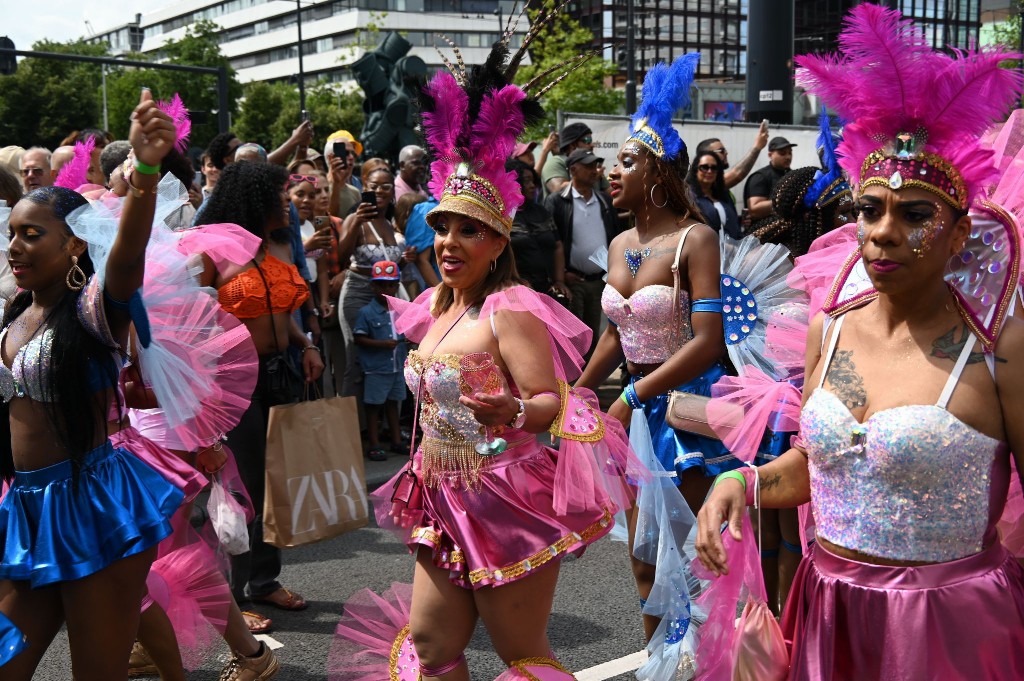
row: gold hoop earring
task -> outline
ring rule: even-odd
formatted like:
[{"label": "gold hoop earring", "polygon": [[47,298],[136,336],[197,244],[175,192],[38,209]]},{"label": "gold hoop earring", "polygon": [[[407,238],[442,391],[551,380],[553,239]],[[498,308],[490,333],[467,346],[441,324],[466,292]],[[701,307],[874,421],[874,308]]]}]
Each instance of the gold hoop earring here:
[{"label": "gold hoop earring", "polygon": [[654,198],[654,190],[661,185],[656,183],[652,187],[650,193],[651,205],[657,208],[664,208],[669,203],[667,192],[666,193],[665,201],[661,205],[657,204]]},{"label": "gold hoop earring", "polygon": [[496,269],[496,259],[492,260],[490,264],[489,270],[492,274]]},{"label": "gold hoop earring", "polygon": [[79,258],[76,256],[71,256],[72,266],[69,270],[66,276],[66,284],[68,288],[73,291],[81,291],[85,286],[88,280],[84,271],[79,267],[78,262]]}]

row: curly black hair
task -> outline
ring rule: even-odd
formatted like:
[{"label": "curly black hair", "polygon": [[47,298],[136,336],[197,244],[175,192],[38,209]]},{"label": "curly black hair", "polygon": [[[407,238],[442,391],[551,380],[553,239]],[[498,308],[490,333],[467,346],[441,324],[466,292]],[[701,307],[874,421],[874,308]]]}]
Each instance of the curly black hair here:
[{"label": "curly black hair", "polygon": [[[72,465],[72,479],[76,481],[84,456],[95,447],[99,435],[97,424],[106,422],[109,390],[95,391],[95,385],[116,386],[120,367],[113,354],[118,349],[106,345],[86,330],[78,316],[78,301],[83,292],[66,289],[47,316],[44,324],[52,333],[51,358],[38,387],[41,393],[52,397],[43,407],[61,445],[69,452]],[[81,195],[63,187],[44,187],[30,192],[21,200],[49,207],[58,220],[64,221],[71,212],[88,203]],[[22,291],[6,306],[0,326],[5,328],[28,308],[33,298],[32,291]],[[14,470],[8,437],[0,451],[0,475],[8,479],[13,478]],[[88,278],[94,274],[94,267],[87,251],[78,259],[78,265]],[[72,231],[67,227],[66,237],[71,239]]]},{"label": "curly black hair", "polygon": [[160,165],[162,173],[170,173],[176,177],[188,190],[194,183],[194,170],[191,162],[189,158],[172,148],[162,161]]},{"label": "curly black hair", "polygon": [[834,202],[820,209],[816,207],[807,208],[803,200],[814,181],[818,167],[805,167],[788,172],[781,178],[772,195],[773,213],[753,226],[752,233],[763,242],[779,243],[788,247],[793,258],[805,255],[816,238],[831,230],[835,220],[835,212],[838,202]]},{"label": "curly black hair", "polygon": [[231,132],[224,132],[215,136],[208,145],[206,152],[217,169],[224,169],[227,165],[225,158],[230,154],[230,143],[233,139],[237,139],[236,135]]},{"label": "curly black hair", "polygon": [[[281,209],[281,192],[288,178],[288,170],[282,166],[271,164],[240,161],[227,166],[222,170],[217,185],[197,217],[196,225],[227,223],[238,224],[260,238],[264,238],[269,217]],[[276,231],[272,238],[278,242]]]},{"label": "curly black hair", "polygon": [[728,189],[725,187],[723,165],[719,158],[712,151],[703,151],[695,154],[692,163],[690,164],[686,180],[696,195],[702,191],[697,178],[697,174],[701,159],[706,156],[712,157],[718,169],[715,181],[712,187],[712,196],[716,201],[725,202],[730,202]]}]

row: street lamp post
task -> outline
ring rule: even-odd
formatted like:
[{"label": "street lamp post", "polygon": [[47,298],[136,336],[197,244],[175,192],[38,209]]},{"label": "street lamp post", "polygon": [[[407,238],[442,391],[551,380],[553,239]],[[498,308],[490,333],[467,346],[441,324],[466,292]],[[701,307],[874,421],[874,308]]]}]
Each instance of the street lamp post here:
[{"label": "street lamp post", "polygon": [[626,74],[627,78],[625,87],[626,105],[626,112],[636,112],[636,73],[635,50],[635,28],[634,5],[633,0],[626,0],[626,22],[627,26],[626,43]]},{"label": "street lamp post", "polygon": [[304,75],[303,55],[302,34],[301,0],[296,0],[297,14],[297,36],[298,42],[297,46],[298,52],[298,86],[300,101],[300,111],[306,111],[305,98]]}]

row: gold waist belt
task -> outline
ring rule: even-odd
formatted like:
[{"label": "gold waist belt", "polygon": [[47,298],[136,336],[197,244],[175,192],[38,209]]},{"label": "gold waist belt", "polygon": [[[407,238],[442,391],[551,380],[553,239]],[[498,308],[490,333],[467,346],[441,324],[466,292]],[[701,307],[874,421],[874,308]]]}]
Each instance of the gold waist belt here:
[{"label": "gold waist belt", "polygon": [[504,453],[494,456],[482,456],[475,451],[476,442],[447,440],[428,437],[424,437],[421,444],[421,465],[422,481],[426,486],[436,488],[443,479],[455,484],[461,484],[468,489],[477,487],[480,470],[498,460],[507,461],[506,455],[514,448],[535,440],[532,435],[510,443]]}]

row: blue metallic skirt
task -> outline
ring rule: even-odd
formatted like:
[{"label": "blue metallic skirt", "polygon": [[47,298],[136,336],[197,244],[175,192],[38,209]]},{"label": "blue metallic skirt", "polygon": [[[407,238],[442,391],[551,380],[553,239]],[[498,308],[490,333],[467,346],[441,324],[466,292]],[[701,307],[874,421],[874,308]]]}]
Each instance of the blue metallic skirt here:
[{"label": "blue metallic skirt", "polygon": [[172,533],[169,519],[182,502],[184,493],[147,464],[125,449],[115,448],[109,440],[85,455],[76,486],[72,482],[72,463],[68,460],[37,470],[16,473],[10,489],[0,504],[0,544],[3,548],[0,563],[0,578],[18,581],[29,581],[34,588],[81,578],[99,571],[120,559],[145,551]]},{"label": "blue metallic skirt", "polygon": [[[643,407],[651,434],[655,454],[666,471],[676,470],[680,474],[687,469],[700,466],[705,476],[715,476],[722,472],[740,467],[743,463],[731,454],[721,441],[692,433],[675,430],[666,423],[669,395],[665,393],[645,401]],[[711,386],[725,374],[723,365],[715,364],[700,376],[677,387],[676,390],[706,396],[711,396]]]}]

